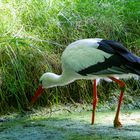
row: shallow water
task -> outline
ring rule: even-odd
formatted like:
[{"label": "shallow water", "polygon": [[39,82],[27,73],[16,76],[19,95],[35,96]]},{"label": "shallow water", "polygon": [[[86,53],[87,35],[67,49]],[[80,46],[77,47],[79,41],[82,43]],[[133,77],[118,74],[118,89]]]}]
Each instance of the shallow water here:
[{"label": "shallow water", "polygon": [[45,115],[41,112],[39,113],[31,114],[22,116],[17,114],[12,116],[12,115],[6,117],[5,121],[1,122],[0,123],[0,140],[88,140],[111,140],[121,140],[125,139],[130,140],[140,140],[140,111],[133,111],[129,112],[123,111],[121,114],[121,121],[123,125],[123,127],[119,129],[114,128],[113,125],[113,121],[115,112],[96,112],[96,117],[95,124],[93,127],[91,124],[91,111],[85,111],[83,112],[78,112],[80,113],[74,112],[70,113],[62,112],[57,114],[51,115],[53,116]]}]

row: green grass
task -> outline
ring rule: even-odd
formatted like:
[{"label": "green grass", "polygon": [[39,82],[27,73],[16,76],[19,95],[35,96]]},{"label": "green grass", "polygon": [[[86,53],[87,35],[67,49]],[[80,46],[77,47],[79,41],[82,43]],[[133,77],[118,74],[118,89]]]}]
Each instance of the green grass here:
[{"label": "green grass", "polygon": [[[138,55],[140,54],[140,38],[139,40],[140,32],[140,12],[139,8],[140,2],[139,0],[93,0],[72,0],[74,1],[66,0],[43,0],[39,1],[35,0],[22,0],[18,1],[2,0],[0,3],[0,22],[1,20],[0,29],[0,88],[0,112],[6,112],[15,109],[22,110],[23,106],[28,103],[31,97],[34,93],[38,85],[39,77],[46,71],[52,71],[57,73],[61,73],[60,57],[62,52],[67,45],[73,41],[83,38],[93,38],[97,37],[121,41],[128,48],[133,52]],[[91,86],[92,85],[89,81],[83,82],[82,80],[68,86],[60,88],[55,88],[50,90],[46,90],[46,94],[42,96],[38,103],[40,105],[51,105],[55,103],[66,103],[69,101],[73,102],[77,101],[90,102],[92,93]],[[103,87],[106,86],[106,92],[109,92],[111,87],[104,83],[99,87],[101,101],[109,97],[103,94],[104,90]],[[133,85],[129,80],[127,85],[131,85],[131,88],[136,87],[135,94],[139,93],[139,86],[138,82],[133,81]],[[128,92],[131,89],[127,89]]]}]

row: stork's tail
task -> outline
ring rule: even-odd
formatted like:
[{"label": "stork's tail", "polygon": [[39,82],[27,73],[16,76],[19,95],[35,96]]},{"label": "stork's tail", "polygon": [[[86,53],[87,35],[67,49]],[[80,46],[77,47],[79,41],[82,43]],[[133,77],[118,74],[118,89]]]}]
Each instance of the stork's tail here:
[{"label": "stork's tail", "polygon": [[140,76],[140,57],[139,57],[135,55],[130,52],[126,52],[128,53],[121,53],[122,56],[126,59],[128,63],[126,65],[128,69],[129,71],[130,69],[130,72]]},{"label": "stork's tail", "polygon": [[131,62],[128,66],[127,65],[128,69],[130,69],[132,73],[133,73],[140,76],[140,62]]},{"label": "stork's tail", "polygon": [[140,63],[139,62],[135,62],[137,63],[134,63],[134,70],[136,74],[140,76]]}]

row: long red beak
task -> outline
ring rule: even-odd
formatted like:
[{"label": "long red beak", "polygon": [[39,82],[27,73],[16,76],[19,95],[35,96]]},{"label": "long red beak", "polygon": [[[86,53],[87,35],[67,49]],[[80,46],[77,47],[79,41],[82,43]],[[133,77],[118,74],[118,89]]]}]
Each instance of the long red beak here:
[{"label": "long red beak", "polygon": [[43,92],[43,88],[41,84],[36,91],[34,95],[31,100],[31,104],[33,104],[41,94]]}]

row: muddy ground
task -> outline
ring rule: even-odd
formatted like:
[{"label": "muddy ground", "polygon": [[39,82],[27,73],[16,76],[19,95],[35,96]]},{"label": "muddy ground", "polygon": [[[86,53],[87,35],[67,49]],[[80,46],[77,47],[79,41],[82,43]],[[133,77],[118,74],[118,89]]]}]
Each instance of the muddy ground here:
[{"label": "muddy ground", "polygon": [[115,113],[115,111],[106,111],[96,112],[96,119],[95,124],[93,127],[91,124],[91,111],[89,110],[84,111],[84,109],[77,109],[74,111],[69,110],[68,108],[60,107],[58,108],[60,109],[46,109],[32,110],[34,111],[23,113],[25,114],[14,113],[3,116],[0,117],[0,140],[140,140],[140,112],[139,110],[127,111],[129,110],[123,111],[121,113],[121,120],[124,128],[116,129],[113,126],[113,121]]}]

